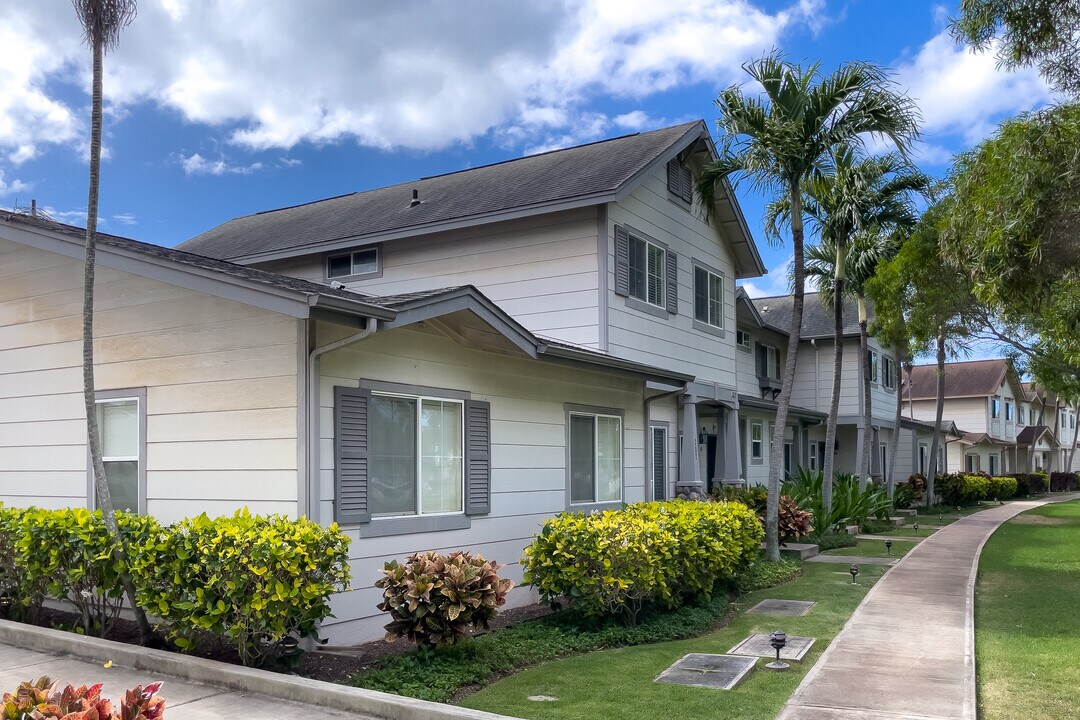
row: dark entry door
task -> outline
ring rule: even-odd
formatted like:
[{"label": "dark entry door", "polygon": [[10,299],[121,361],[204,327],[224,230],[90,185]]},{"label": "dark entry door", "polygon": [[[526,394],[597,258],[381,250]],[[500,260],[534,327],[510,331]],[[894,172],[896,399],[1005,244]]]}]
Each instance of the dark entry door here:
[{"label": "dark entry door", "polygon": [[713,478],[716,477],[716,462],[717,434],[706,435],[706,451],[707,455],[706,470],[707,474],[706,481],[707,488],[710,492],[713,488]]}]

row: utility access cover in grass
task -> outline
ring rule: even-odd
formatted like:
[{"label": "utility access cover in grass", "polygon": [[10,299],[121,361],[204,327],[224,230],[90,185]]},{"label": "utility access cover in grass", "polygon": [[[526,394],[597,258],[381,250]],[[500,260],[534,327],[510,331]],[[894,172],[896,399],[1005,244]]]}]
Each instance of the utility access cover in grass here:
[{"label": "utility access cover in grass", "polygon": [[690,686],[729,690],[735,687],[753,668],[758,659],[751,657],[713,654],[689,653],[658,676],[654,682],[678,684]]},{"label": "utility access cover in grass", "polygon": [[[775,658],[777,653],[770,644],[770,634],[754,634],[744,640],[736,646],[729,650],[729,654],[734,655]],[[801,661],[817,638],[788,635],[786,639],[786,645],[780,652],[780,658],[790,660]]]},{"label": "utility access cover in grass", "polygon": [[766,599],[746,611],[747,613],[777,616],[802,616],[809,612],[816,602],[810,601]]}]

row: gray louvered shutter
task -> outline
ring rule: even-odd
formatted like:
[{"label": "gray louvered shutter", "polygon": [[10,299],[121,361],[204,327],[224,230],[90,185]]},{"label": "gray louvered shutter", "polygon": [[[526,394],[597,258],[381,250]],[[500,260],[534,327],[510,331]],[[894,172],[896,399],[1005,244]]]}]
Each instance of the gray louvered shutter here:
[{"label": "gray louvered shutter", "polygon": [[629,297],[629,234],[625,227],[616,225],[615,230],[615,294]]},{"label": "gray louvered shutter", "polygon": [[465,402],[466,424],[466,515],[483,515],[490,513],[491,479],[491,438],[490,403],[482,401],[469,400]]},{"label": "gray louvered shutter", "polygon": [[335,394],[335,521],[341,524],[371,521],[368,485],[369,448],[368,443],[370,391],[356,388],[336,386]]},{"label": "gray louvered shutter", "polygon": [[674,314],[678,314],[678,264],[677,255],[669,250],[665,253],[666,257],[666,308],[669,313]]},{"label": "gray louvered shutter", "polygon": [[684,201],[691,203],[693,199],[693,177],[692,172],[689,166],[684,164],[680,164],[679,169],[679,193]]},{"label": "gray louvered shutter", "polygon": [[667,182],[669,191],[674,195],[681,196],[680,182],[681,182],[680,164],[677,158],[673,158],[667,162]]}]

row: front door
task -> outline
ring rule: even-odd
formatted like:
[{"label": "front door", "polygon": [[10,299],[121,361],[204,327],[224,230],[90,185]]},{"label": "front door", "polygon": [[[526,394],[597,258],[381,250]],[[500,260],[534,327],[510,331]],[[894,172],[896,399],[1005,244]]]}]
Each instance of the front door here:
[{"label": "front door", "polygon": [[709,491],[713,490],[713,480],[716,476],[716,456],[718,437],[716,434],[706,435],[706,451],[707,455],[706,462],[706,484]]}]

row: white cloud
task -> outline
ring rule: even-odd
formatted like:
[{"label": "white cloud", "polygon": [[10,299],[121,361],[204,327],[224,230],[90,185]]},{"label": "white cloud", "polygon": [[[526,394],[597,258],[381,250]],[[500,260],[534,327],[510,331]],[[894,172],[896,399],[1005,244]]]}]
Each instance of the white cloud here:
[{"label": "white cloud", "polygon": [[10,181],[6,180],[3,168],[0,168],[0,197],[17,194],[23,192],[27,192],[32,189],[32,185],[17,178]]},{"label": "white cloud", "polygon": [[115,214],[111,216],[112,220],[123,225],[130,226],[138,224],[136,216],[130,213],[121,213],[119,214]]},{"label": "white cloud", "polygon": [[[794,255],[788,257],[785,261],[770,271],[763,277],[750,281],[740,281],[739,284],[751,298],[768,297],[791,294],[791,283],[790,278],[791,268],[794,262]],[[807,292],[813,289],[808,287]]]},{"label": "white cloud", "polygon": [[183,169],[186,176],[205,175],[211,175],[218,176],[230,174],[247,175],[266,168],[263,163],[257,162],[247,165],[238,165],[232,164],[222,157],[216,160],[209,160],[196,152],[187,157],[179,155],[179,162]]},{"label": "white cloud", "polygon": [[[966,146],[976,143],[992,132],[1000,119],[1042,106],[1051,100],[1051,91],[1035,70],[1029,69],[1008,72],[997,69],[994,52],[974,53],[968,48],[955,43],[946,28],[923,44],[915,56],[899,63],[896,78],[901,88],[907,91],[921,108],[925,137],[932,144],[941,144],[942,136],[956,137]],[[940,148],[927,150],[931,158],[940,159]]]},{"label": "white cloud", "polygon": [[[547,3],[509,3],[487,0],[466,5],[428,0],[399,4],[327,0],[319,4],[224,0],[190,3],[145,0],[116,50],[106,57],[106,96],[115,117],[122,117],[125,106],[148,99],[178,113],[187,121],[221,127],[232,142],[253,150],[352,140],[371,147],[437,149],[492,131],[497,139],[524,138],[531,150],[591,138],[597,118],[588,105],[598,94],[637,99],[696,81],[720,85],[742,79],[741,62],[775,47],[784,32],[820,22],[821,0],[791,0],[790,8],[771,14],[744,0],[691,0],[662,4],[649,0],[565,0]],[[74,112],[51,92],[55,80],[89,84],[88,56],[67,0],[38,0],[8,11],[0,31],[0,85],[13,100],[0,99],[0,149],[25,161],[45,142],[67,143],[86,131]]]}]

